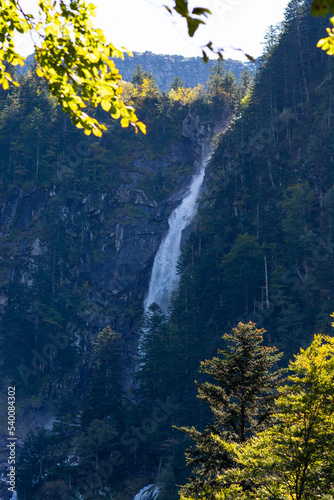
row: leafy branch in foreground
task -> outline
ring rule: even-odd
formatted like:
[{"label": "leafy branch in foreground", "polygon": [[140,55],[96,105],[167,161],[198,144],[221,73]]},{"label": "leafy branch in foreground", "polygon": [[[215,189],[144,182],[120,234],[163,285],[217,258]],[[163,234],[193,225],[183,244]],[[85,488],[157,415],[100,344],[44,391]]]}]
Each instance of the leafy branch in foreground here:
[{"label": "leafy branch in foreground", "polygon": [[[213,13],[209,9],[201,7],[194,7],[190,13],[188,6],[188,0],[175,0],[175,4],[173,8],[168,7],[170,6],[164,5],[164,6],[168,12],[172,15],[174,11],[186,20],[188,33],[190,37],[193,37],[195,33],[201,24],[205,24],[205,19]],[[223,48],[215,48],[212,42],[210,41],[202,47],[202,54],[204,62],[207,63],[209,59],[208,51],[218,56],[221,61],[223,58]],[[255,60],[250,54],[244,54],[250,61],[255,62]]]},{"label": "leafy branch in foreground", "polygon": [[[0,83],[5,91],[10,83],[17,85],[8,69],[8,64],[24,66],[24,59],[15,49],[14,39],[17,34],[30,33],[34,41],[35,56],[37,61],[37,75],[47,80],[51,94],[55,96],[64,111],[68,112],[74,124],[88,135],[92,132],[97,136],[101,136],[106,127],[95,118],[89,115],[85,109],[89,103],[94,109],[100,106],[115,119],[119,119],[122,127],[132,126],[136,132],[140,130],[145,133],[145,125],[139,121],[132,106],[126,104],[121,96],[123,89],[120,84],[122,80],[113,58],[123,58],[123,51],[116,49],[112,43],[108,43],[102,31],[93,27],[92,18],[95,14],[95,6],[83,0],[38,0],[38,16],[24,12],[18,0],[0,0]],[[202,20],[212,13],[207,8],[195,7],[190,15],[187,0],[175,0],[174,12],[187,20],[189,36],[193,36],[200,24],[206,23]],[[210,41],[206,47],[215,52]],[[208,56],[203,50],[203,56],[206,61]],[[220,50],[216,54],[222,58]],[[171,9],[166,7],[171,14]]]},{"label": "leafy branch in foreground", "polygon": [[[334,0],[313,0],[311,7],[311,14],[315,17],[321,16],[326,17],[328,13],[334,14]],[[321,47],[329,55],[334,55],[334,28],[327,28],[326,30],[329,36],[325,38],[320,39],[317,44],[317,47]],[[334,25],[334,16],[330,20],[331,24]]]},{"label": "leafy branch in foreground", "polygon": [[[100,106],[114,118],[120,120],[123,127],[132,126],[136,132],[140,130],[145,134],[145,125],[138,120],[133,107],[126,105],[121,97],[122,89],[120,83],[122,78],[112,58],[123,57],[123,51],[116,49],[112,43],[108,43],[102,31],[93,27],[92,18],[95,14],[95,6],[82,0],[39,0],[37,17],[23,11],[18,0],[0,0],[0,84],[6,91],[10,83],[17,85],[7,67],[7,62],[15,66],[24,64],[24,59],[15,49],[14,37],[18,34],[29,33],[37,38],[34,45],[38,65],[37,74],[47,80],[50,90],[65,111],[69,113],[76,126],[83,129],[88,136],[92,131],[95,136],[101,136],[106,127],[96,119],[88,115],[84,110],[89,102],[94,108]],[[200,25],[205,24],[205,19],[212,14],[210,10],[199,6],[189,10],[188,0],[175,0],[172,7],[164,6],[170,14],[174,12],[186,20],[189,37],[193,37]],[[334,0],[314,0],[311,9],[312,16],[326,15],[328,11],[334,14]],[[330,54],[334,55],[334,32],[328,28],[328,37],[319,41],[319,45]],[[223,59],[222,49],[215,49],[211,41],[202,47],[203,61],[208,62],[208,51]],[[255,61],[252,57],[245,54],[250,60]]]},{"label": "leafy branch in foreground", "polygon": [[14,37],[17,33],[21,34],[30,32],[38,38],[34,43],[37,63],[37,74],[47,80],[51,92],[65,111],[69,113],[76,126],[83,129],[88,136],[92,131],[95,136],[101,136],[106,127],[96,119],[90,116],[84,111],[88,103],[95,108],[99,105],[115,119],[120,119],[122,127],[132,126],[136,132],[140,130],[145,134],[145,125],[138,120],[133,107],[126,105],[121,98],[122,88],[120,84],[122,78],[112,58],[123,57],[123,52],[107,42],[102,30],[93,28],[92,18],[95,14],[95,6],[82,0],[63,1],[39,0],[38,18],[24,12],[16,0],[0,0],[0,83],[6,91],[10,83],[17,85],[6,68],[6,62],[15,66],[24,64],[24,58],[15,50]]},{"label": "leafy branch in foreground", "polygon": [[90,16],[94,14],[95,7],[91,4],[87,4],[82,0],[72,0],[68,6],[61,0],[59,9],[52,0],[40,0],[39,5],[45,15],[44,37],[42,47],[36,47],[36,58],[39,64],[37,71],[38,75],[47,79],[50,91],[69,114],[77,127],[84,129],[88,136],[92,130],[95,135],[100,136],[102,130],[106,130],[105,126],[86,114],[83,110],[86,106],[85,102],[89,102],[94,108],[99,105],[115,119],[120,118],[122,127],[131,125],[145,133],[145,127],[137,118],[132,107],[126,106],[120,97],[123,89],[118,85],[121,80],[121,76],[115,66],[112,57],[123,57],[122,52],[106,41],[102,31],[93,28]]}]

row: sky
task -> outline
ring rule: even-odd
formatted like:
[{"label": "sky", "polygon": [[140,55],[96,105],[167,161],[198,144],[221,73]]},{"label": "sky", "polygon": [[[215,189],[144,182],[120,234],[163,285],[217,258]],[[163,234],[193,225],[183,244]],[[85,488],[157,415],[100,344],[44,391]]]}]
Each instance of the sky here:
[{"label": "sky", "polygon": [[[201,46],[211,41],[217,47],[224,49],[224,57],[243,60],[247,60],[243,53],[247,53],[256,58],[261,55],[263,47],[262,43],[267,27],[271,24],[275,24],[283,20],[284,10],[289,0],[205,0],[189,1],[189,7],[201,6],[209,8],[213,14],[204,26],[200,26],[198,33],[191,39],[187,36],[186,21],[175,16],[171,16],[162,5],[173,5],[173,0],[91,0],[97,7],[97,15],[94,21],[95,28],[102,28],[108,40],[118,48],[124,47],[130,50],[140,52],[150,51],[159,54],[178,54],[188,57],[201,55]],[[30,37],[26,35],[18,41],[17,46],[21,54],[28,55],[34,50]],[[24,10],[33,12],[38,0],[20,0]]]}]

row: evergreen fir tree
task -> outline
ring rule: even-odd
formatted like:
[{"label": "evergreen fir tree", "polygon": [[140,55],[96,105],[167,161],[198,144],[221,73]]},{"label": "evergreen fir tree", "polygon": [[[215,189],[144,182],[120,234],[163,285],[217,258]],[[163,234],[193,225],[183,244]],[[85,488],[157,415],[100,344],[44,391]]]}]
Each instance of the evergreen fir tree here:
[{"label": "evergreen fir tree", "polygon": [[93,347],[95,359],[90,387],[84,403],[84,407],[82,415],[82,425],[84,430],[94,420],[98,419],[102,420],[110,417],[116,424],[117,428],[121,428],[123,424],[123,403],[124,395],[122,371],[119,348],[120,348],[119,337],[109,326],[99,333]]},{"label": "evergreen fir tree", "polygon": [[26,438],[20,454],[17,466],[17,490],[19,497],[28,500],[36,500],[36,493],[43,484],[45,483],[49,469],[52,464],[51,447],[50,433],[43,428],[42,427],[36,435],[31,431],[29,431]]},{"label": "evergreen fir tree", "polygon": [[[215,485],[217,477],[228,467],[233,465],[232,460],[214,436],[218,436],[225,440],[243,443],[255,433],[266,426],[273,409],[274,396],[282,375],[282,370],[271,371],[282,355],[276,349],[262,346],[264,329],[256,329],[256,325],[251,322],[244,324],[240,322],[231,334],[224,334],[222,338],[227,342],[227,348],[223,350],[218,350],[219,356],[201,363],[201,371],[214,377],[218,384],[207,382],[200,384],[196,382],[198,389],[198,397],[209,403],[213,416],[213,422],[208,425],[204,432],[200,432],[193,427],[189,428],[185,427],[181,428],[195,441],[196,448],[186,450],[187,465],[193,468],[193,475],[187,485],[182,490],[184,494],[195,495],[195,498],[203,498],[202,493],[210,486]],[[211,498],[208,490],[205,498]]]},{"label": "evergreen fir tree", "polygon": [[217,60],[210,70],[210,75],[208,83],[208,94],[210,98],[213,102],[218,101],[221,99],[224,93],[223,86],[224,88],[225,66],[225,61]]},{"label": "evergreen fir tree", "polygon": [[169,88],[174,90],[176,91],[180,88],[184,87],[184,83],[182,79],[180,77],[176,76],[177,77],[174,77],[170,85],[169,84]]},{"label": "evergreen fir tree", "polygon": [[[152,303],[144,315],[139,346],[139,364],[136,379],[138,383],[137,396],[135,404],[135,411],[130,412],[129,429],[138,439],[138,453],[129,457],[130,461],[128,467],[133,473],[139,474],[143,472],[153,480],[156,476],[165,471],[169,477],[168,482],[172,479],[167,470],[176,452],[176,442],[173,438],[173,433],[176,433],[173,426],[179,405],[176,401],[174,391],[176,383],[173,371],[173,355],[171,334],[166,316],[158,304]],[[162,483],[167,481],[163,478]]]},{"label": "evergreen fir tree", "polygon": [[137,374],[137,378],[141,387],[140,393],[143,398],[152,401],[158,397],[161,398],[166,392],[169,369],[168,364],[170,360],[168,355],[171,348],[169,340],[168,321],[166,316],[158,304],[154,303],[150,306],[144,317],[140,345],[140,358],[141,363],[140,368]]},{"label": "evergreen fir tree", "polygon": [[31,368],[31,351],[34,346],[34,325],[32,321],[28,321],[25,313],[28,307],[28,299],[26,291],[24,287],[16,278],[8,285],[8,298],[6,308],[2,318],[2,325],[1,352],[3,361],[2,366],[3,374],[6,374],[13,383],[17,383],[20,379],[20,373],[17,368],[22,365]]},{"label": "evergreen fir tree", "polygon": [[138,64],[134,70],[132,74],[131,82],[136,86],[140,86],[143,85],[144,79],[148,80],[152,80],[156,85],[156,81],[153,75],[149,72],[143,69],[141,65]]}]

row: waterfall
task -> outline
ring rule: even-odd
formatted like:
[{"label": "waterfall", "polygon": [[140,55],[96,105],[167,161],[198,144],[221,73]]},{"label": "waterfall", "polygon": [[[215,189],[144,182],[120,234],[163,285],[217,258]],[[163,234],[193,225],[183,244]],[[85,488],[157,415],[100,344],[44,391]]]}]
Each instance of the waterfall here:
[{"label": "waterfall", "polygon": [[148,293],[144,305],[146,311],[153,302],[158,304],[166,314],[169,303],[171,293],[177,283],[178,277],[176,270],[177,264],[181,251],[180,247],[182,231],[188,226],[196,213],[198,203],[197,201],[204,178],[205,170],[208,159],[208,155],[201,165],[199,169],[194,175],[190,184],[189,189],[181,203],[172,213],[168,219],[169,229],[165,237],[162,241],[155,257]]},{"label": "waterfall", "polygon": [[134,497],[134,500],[156,500],[156,499],[159,494],[161,490],[161,485],[157,484],[151,484],[141,489],[139,493]]}]

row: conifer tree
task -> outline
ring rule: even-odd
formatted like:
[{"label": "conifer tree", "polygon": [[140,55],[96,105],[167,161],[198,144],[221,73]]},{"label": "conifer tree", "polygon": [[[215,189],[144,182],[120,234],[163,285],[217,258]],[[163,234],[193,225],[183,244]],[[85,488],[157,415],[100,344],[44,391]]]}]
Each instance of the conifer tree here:
[{"label": "conifer tree", "polygon": [[123,420],[123,406],[124,392],[119,347],[119,336],[108,326],[99,333],[94,344],[93,349],[95,356],[95,360],[90,388],[86,397],[82,417],[82,423],[84,429],[94,420],[109,418],[113,419],[118,426],[122,426]]},{"label": "conifer tree", "polygon": [[2,328],[3,334],[0,342],[2,358],[2,371],[13,381],[20,381],[18,368],[21,365],[30,366],[31,360],[31,350],[34,346],[34,325],[28,321],[24,313],[28,305],[28,301],[27,294],[22,284],[16,279],[8,285],[8,299],[6,308],[2,318]]},{"label": "conifer tree", "polygon": [[156,398],[162,396],[162,393],[166,391],[169,369],[168,365],[170,348],[167,318],[158,304],[154,303],[150,305],[144,316],[140,346],[140,352],[141,364],[137,375],[141,388],[140,392],[144,399],[154,400]]},{"label": "conifer tree", "polygon": [[212,100],[221,98],[223,94],[224,81],[225,71],[225,61],[217,60],[210,70],[210,75],[208,83],[208,93]]},{"label": "conifer tree", "polygon": [[231,71],[227,71],[223,78],[223,88],[225,96],[225,102],[227,106],[232,107],[234,102],[237,90],[236,79],[234,75]]},{"label": "conifer tree", "polygon": [[143,69],[143,67],[139,64],[138,63],[133,71],[131,81],[133,85],[137,86],[141,86],[143,83],[144,79],[150,80],[151,79],[155,81],[153,75],[149,72]]},{"label": "conifer tree", "polygon": [[237,91],[238,89],[239,98],[242,99],[248,94],[251,88],[253,80],[252,76],[248,69],[247,68],[241,72],[240,80]]},{"label": "conifer tree", "polygon": [[224,309],[225,317],[233,321],[240,318],[242,314],[246,318],[253,307],[255,301],[260,299],[262,288],[264,284],[265,278],[264,268],[263,264],[264,252],[256,237],[245,233],[237,237],[230,251],[224,255],[221,263],[223,286],[222,295],[224,299]]},{"label": "conifer tree", "polygon": [[41,428],[37,434],[30,430],[27,435],[18,460],[17,469],[17,490],[19,497],[28,500],[34,500],[36,497],[36,493],[41,486],[45,482],[52,459],[50,452],[50,433],[43,428]]},{"label": "conifer tree", "polygon": [[[213,497],[214,499],[229,498],[244,500],[274,499],[301,500],[332,499],[334,475],[333,471],[334,459],[333,447],[334,439],[334,420],[333,416],[334,402],[333,396],[334,358],[334,338],[318,334],[310,346],[305,350],[301,349],[294,361],[289,364],[290,375],[287,384],[280,387],[274,415],[272,416],[269,428],[253,437],[247,442],[242,444],[221,442],[222,446],[235,456],[236,461],[239,466],[229,470],[220,477],[220,484]],[[233,495],[221,497],[221,492],[225,484],[229,484],[229,493],[233,491]],[[248,491],[244,488],[246,483],[251,487]]]},{"label": "conifer tree", "polygon": [[193,473],[189,483],[183,487],[182,492],[202,499],[202,492],[206,490],[206,498],[210,498],[210,492],[207,488],[214,485],[219,474],[225,469],[232,466],[232,459],[219,443],[215,436],[228,441],[243,443],[259,430],[265,427],[273,410],[275,392],[282,375],[282,370],[271,371],[282,355],[278,353],[276,348],[269,348],[262,345],[265,329],[256,329],[256,325],[251,322],[244,324],[240,322],[231,334],[224,334],[222,338],[227,342],[227,348],[223,350],[218,350],[219,357],[201,362],[201,371],[212,376],[218,383],[206,382],[202,384],[196,383],[198,390],[198,397],[209,403],[213,416],[213,420],[202,433],[194,428],[180,428],[187,433],[195,442],[195,448],[187,450],[186,458],[188,466],[192,467]]},{"label": "conifer tree", "polygon": [[184,83],[182,79],[178,76],[175,76],[172,81],[169,87],[169,88],[175,90],[176,92],[179,88],[183,88],[184,87]]}]

